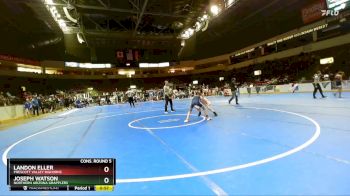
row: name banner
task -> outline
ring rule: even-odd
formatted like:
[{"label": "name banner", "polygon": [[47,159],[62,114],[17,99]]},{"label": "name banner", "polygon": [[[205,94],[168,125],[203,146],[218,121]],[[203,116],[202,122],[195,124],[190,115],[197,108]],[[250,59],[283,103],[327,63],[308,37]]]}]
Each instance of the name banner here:
[{"label": "name banner", "polygon": [[109,158],[83,158],[81,159],[8,159],[7,169],[8,173],[7,178],[7,183],[11,190],[16,191],[60,191],[64,190],[69,191],[96,191],[100,190],[110,191],[115,184],[115,159]]}]

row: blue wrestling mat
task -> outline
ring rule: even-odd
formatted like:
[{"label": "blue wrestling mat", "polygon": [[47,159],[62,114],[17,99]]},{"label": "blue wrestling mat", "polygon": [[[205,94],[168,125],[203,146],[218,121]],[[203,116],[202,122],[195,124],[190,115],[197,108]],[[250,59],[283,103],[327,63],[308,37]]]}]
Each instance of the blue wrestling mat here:
[{"label": "blue wrestling mat", "polygon": [[[184,123],[190,100],[174,100],[176,112],[164,114],[164,102],[154,102],[138,103],[134,109],[125,104],[84,108],[68,113],[55,115],[0,131],[0,146],[2,158],[0,169],[0,195],[163,195],[350,195],[350,94],[344,93],[345,98],[339,99],[330,96],[326,99],[312,99],[312,94],[293,94],[240,96],[240,105],[228,105],[228,97],[209,97],[219,116],[208,121],[198,115],[194,109],[189,123]],[[117,158],[116,171],[117,181],[114,192],[10,192],[6,184],[6,158],[84,158],[86,157]]]}]

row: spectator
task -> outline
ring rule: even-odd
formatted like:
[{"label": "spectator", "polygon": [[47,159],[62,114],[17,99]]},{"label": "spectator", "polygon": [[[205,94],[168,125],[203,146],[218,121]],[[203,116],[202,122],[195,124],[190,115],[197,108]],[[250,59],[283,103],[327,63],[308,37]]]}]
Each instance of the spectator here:
[{"label": "spectator", "polygon": [[25,115],[26,117],[30,117],[30,111],[32,107],[31,103],[28,98],[27,98],[24,104]]},{"label": "spectator", "polygon": [[32,104],[33,114],[34,116],[35,114],[36,113],[38,117],[39,113],[39,104],[38,100],[36,96],[34,96],[31,103]]},{"label": "spectator", "polygon": [[44,112],[45,114],[43,105],[42,100],[40,95],[38,98],[38,104],[42,112],[42,114],[44,114]]}]

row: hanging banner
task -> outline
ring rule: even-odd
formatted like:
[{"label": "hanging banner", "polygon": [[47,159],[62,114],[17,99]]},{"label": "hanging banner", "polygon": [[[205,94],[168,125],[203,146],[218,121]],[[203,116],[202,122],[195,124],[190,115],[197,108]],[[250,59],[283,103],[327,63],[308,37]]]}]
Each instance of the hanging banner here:
[{"label": "hanging banner", "polygon": [[327,5],[325,0],[316,0],[312,2],[314,3],[309,4],[305,7],[303,8],[301,12],[302,14],[302,19],[304,23],[305,24],[313,22],[318,20],[322,18],[322,11],[320,10],[324,10],[327,9]]},{"label": "hanging banner", "polygon": [[9,55],[1,55],[0,53],[0,60],[1,60],[17,63],[32,65],[39,65],[39,61],[31,60],[32,59],[27,59],[19,57],[17,57]]}]

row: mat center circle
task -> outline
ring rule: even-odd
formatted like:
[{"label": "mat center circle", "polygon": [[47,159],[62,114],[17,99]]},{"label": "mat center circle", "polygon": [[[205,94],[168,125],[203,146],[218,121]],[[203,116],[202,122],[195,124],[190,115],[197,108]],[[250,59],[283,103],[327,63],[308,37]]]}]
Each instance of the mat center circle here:
[{"label": "mat center circle", "polygon": [[138,119],[131,121],[128,125],[130,128],[146,130],[168,129],[175,128],[184,127],[194,125],[202,122],[206,119],[202,116],[199,117],[194,115],[191,115],[191,120],[188,124],[184,122],[185,119],[187,114],[171,114],[169,115],[161,115],[146,117]]}]

